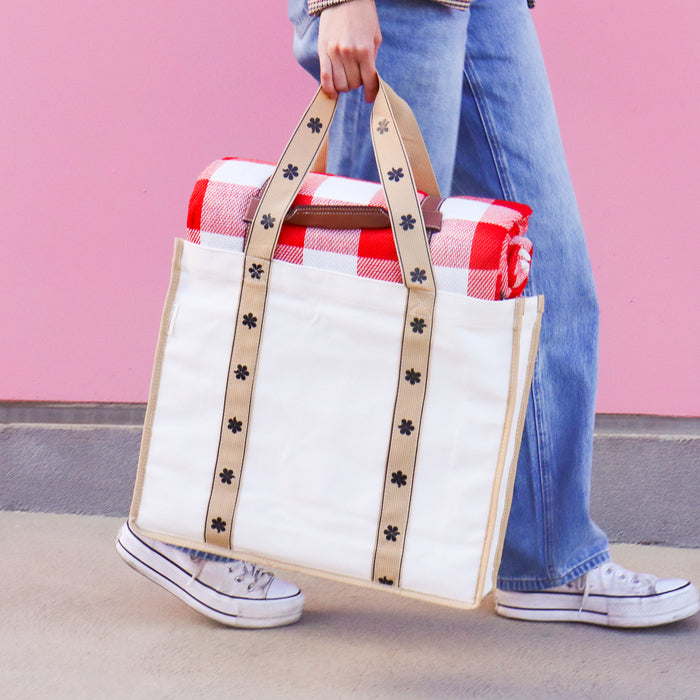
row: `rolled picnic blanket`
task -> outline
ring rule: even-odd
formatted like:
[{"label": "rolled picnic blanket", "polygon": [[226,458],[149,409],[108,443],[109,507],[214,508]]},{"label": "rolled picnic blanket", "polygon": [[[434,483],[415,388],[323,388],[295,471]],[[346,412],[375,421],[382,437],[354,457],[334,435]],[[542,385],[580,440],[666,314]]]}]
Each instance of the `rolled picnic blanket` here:
[{"label": "rolled picnic blanket", "polygon": [[[361,181],[323,173],[309,173],[285,220],[273,259],[401,284],[401,274],[382,187],[379,183]],[[533,246],[526,235],[531,210],[526,205],[498,200],[467,197],[449,197],[442,200],[424,196],[423,213],[430,238],[430,248],[438,289],[487,300],[509,299],[520,296],[528,280]],[[213,163],[197,179],[189,204],[187,239],[195,244],[242,252],[247,227],[263,188],[275,167],[270,164],[226,157]]]}]

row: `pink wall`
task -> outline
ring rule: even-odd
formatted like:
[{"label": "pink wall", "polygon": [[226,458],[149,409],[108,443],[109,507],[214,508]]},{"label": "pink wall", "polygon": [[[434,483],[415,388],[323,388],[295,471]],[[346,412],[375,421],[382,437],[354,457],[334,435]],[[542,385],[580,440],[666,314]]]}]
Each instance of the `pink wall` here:
[{"label": "pink wall", "polygon": [[[3,244],[0,278],[0,399],[139,402],[146,398],[156,331],[167,282],[172,239],[183,234],[187,200],[196,175],[209,162],[227,153],[274,161],[315,87],[294,63],[284,3],[244,3],[239,0],[119,2],[73,0],[57,3],[5,0],[0,28],[0,57],[3,104],[0,114]],[[669,0],[661,5],[628,0],[590,6],[541,0],[535,14],[550,72],[570,163],[587,229],[602,305],[601,380],[598,409],[603,412],[700,415],[700,371],[696,368],[700,333],[693,283],[700,254],[698,227],[690,215],[700,189],[698,128],[700,100],[697,89],[700,52],[693,30],[700,24],[700,6],[690,0]]]}]

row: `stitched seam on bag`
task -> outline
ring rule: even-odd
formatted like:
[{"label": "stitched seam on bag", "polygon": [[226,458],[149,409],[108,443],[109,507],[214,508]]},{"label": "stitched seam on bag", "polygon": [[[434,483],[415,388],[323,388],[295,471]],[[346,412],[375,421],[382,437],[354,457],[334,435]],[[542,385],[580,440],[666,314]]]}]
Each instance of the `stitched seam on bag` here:
[{"label": "stitched seam on bag", "polygon": [[513,457],[509,469],[508,482],[506,488],[506,499],[501,517],[500,528],[492,575],[492,586],[497,588],[499,565],[502,555],[511,505],[517,469],[517,465],[529,398],[530,391],[539,342],[539,335],[544,307],[544,298],[539,296],[537,302],[536,318],[530,336],[530,342],[525,381],[522,390],[517,424],[516,429]]},{"label": "stitched seam on bag", "polygon": [[138,467],[130,511],[130,521],[136,522],[138,516],[146,474],[146,467],[150,450],[151,439],[163,367],[163,363],[167,342],[168,335],[165,331],[166,326],[165,320],[171,313],[180,283],[182,259],[184,244],[183,239],[176,239],[173,257],[170,282],[162,315],[160,330],[152,375],[139,455]]},{"label": "stitched seam on bag", "polygon": [[482,555],[480,559],[475,600],[479,600],[482,596],[492,550],[493,536],[495,529],[506,457],[515,415],[515,406],[517,394],[520,358],[520,343],[523,325],[524,302],[521,298],[514,303],[513,316],[513,329],[511,345],[511,358],[508,391],[502,433],[497,462],[494,474],[487,524]]}]

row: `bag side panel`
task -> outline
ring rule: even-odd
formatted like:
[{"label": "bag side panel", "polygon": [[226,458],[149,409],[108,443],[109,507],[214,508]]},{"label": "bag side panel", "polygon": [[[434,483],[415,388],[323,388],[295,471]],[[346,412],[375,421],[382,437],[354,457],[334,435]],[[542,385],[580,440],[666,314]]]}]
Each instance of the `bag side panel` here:
[{"label": "bag side panel", "polygon": [[[489,522],[491,497],[498,468],[503,461],[501,445],[509,401],[515,301],[489,302],[440,293],[438,297],[428,395],[417,465],[401,583],[403,587],[461,600],[473,600],[477,593],[482,555]],[[445,572],[445,562],[449,562],[449,573]]]},{"label": "bag side panel", "polygon": [[149,405],[154,402],[149,444],[145,461],[140,468],[143,472],[140,502],[134,522],[138,528],[171,540],[186,540],[194,545],[203,541],[204,522],[216,457],[224,392],[228,369],[243,258],[242,254],[214,250],[184,242],[178,287],[172,303],[173,315],[163,348],[161,374],[157,397],[152,397]]},{"label": "bag side panel", "polygon": [[510,437],[506,461],[507,469],[506,476],[501,485],[497,509],[493,515],[496,519],[497,527],[496,535],[490,544],[488,567],[485,574],[483,595],[495,587],[510,510],[518,459],[538,346],[541,320],[544,309],[544,296],[526,298],[520,345],[517,400],[517,410]]},{"label": "bag side panel", "polygon": [[184,243],[181,238],[174,241],[174,249],[169,286],[162,314],[149,391],[149,396],[142,434],[139,457],[139,462],[130,511],[130,522],[135,525],[140,506],[152,433],[154,415],[161,383],[163,359],[167,342],[168,332],[173,314],[173,306],[180,279],[181,262]]}]

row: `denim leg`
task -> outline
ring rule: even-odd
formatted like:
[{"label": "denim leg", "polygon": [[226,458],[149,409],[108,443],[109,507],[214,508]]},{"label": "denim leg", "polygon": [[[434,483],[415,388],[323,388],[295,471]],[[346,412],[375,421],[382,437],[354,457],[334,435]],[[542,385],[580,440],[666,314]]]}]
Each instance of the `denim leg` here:
[{"label": "denim leg", "polygon": [[[588,506],[597,367],[598,306],[586,244],[560,140],[557,122],[534,28],[524,0],[474,0],[468,13],[451,10],[423,0],[376,0],[383,38],[377,61],[379,73],[410,104],[419,122],[442,192],[511,199],[531,205],[534,211],[529,232],[535,247],[533,270],[526,294],[545,294],[546,301],[540,343],[498,584],[505,589],[528,590],[561,585],[609,558],[607,538],[590,520]],[[377,180],[369,136],[369,110],[359,90],[342,96],[332,132],[328,171],[358,178]],[[317,21],[303,15],[303,0],[290,0],[290,16],[296,25],[295,52],[300,63],[318,78]]]},{"label": "denim leg", "polygon": [[506,198],[526,203],[534,209],[529,232],[534,248],[532,275],[525,294],[544,294],[545,300],[539,354],[537,358],[498,583],[500,589],[529,590],[562,585],[609,558],[607,537],[589,518],[590,479],[597,380],[598,305],[585,238],[564,155],[550,89],[530,12],[521,0],[473,0],[470,17],[464,75],[460,132],[452,193]]}]

